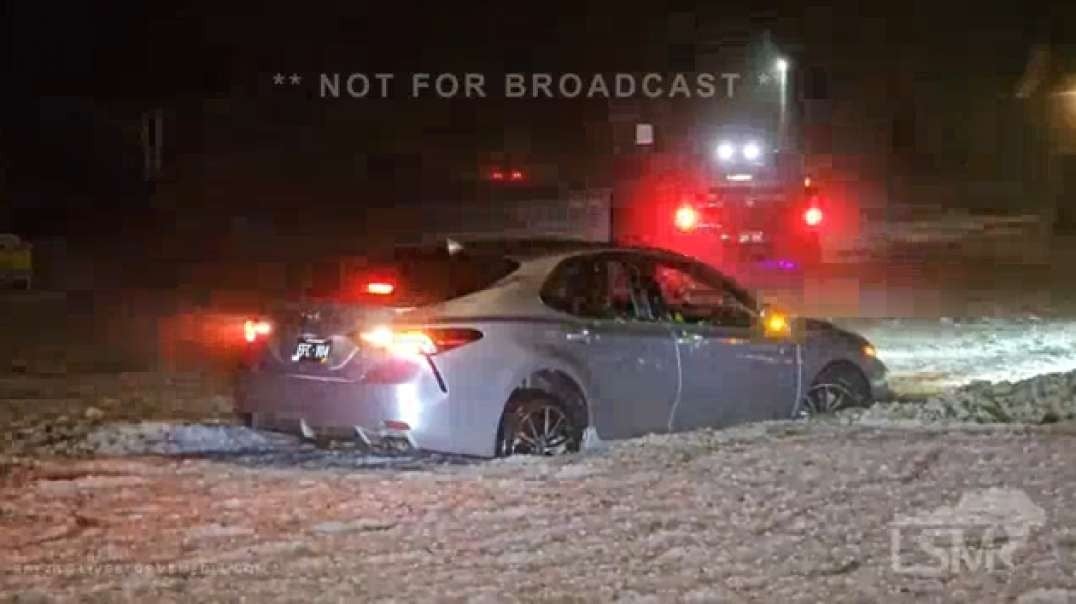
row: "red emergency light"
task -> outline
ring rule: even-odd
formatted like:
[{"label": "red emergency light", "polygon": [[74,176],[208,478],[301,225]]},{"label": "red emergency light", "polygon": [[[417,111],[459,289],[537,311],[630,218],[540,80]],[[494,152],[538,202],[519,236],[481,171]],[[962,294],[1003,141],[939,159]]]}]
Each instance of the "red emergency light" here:
[{"label": "red emergency light", "polygon": [[693,230],[698,224],[699,220],[698,212],[690,205],[685,204],[678,208],[674,216],[674,223],[677,229],[685,232]]},{"label": "red emergency light", "polygon": [[371,281],[366,284],[366,291],[368,294],[379,295],[391,295],[395,289],[395,285],[392,283],[384,281]]},{"label": "red emergency light", "polygon": [[812,227],[817,226],[823,221],[823,213],[820,208],[812,206],[805,211],[803,217],[804,221],[807,225]]}]

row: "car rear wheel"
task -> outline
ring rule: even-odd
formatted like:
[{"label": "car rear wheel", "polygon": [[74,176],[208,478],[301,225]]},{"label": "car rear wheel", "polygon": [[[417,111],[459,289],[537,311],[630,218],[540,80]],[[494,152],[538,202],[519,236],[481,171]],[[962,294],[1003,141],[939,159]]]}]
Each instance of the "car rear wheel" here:
[{"label": "car rear wheel", "polygon": [[817,376],[801,402],[799,416],[808,418],[814,416],[831,414],[843,409],[868,406],[871,401],[870,385],[857,367],[845,364],[835,364],[827,367]]},{"label": "car rear wheel", "polygon": [[582,442],[583,428],[576,414],[557,398],[542,392],[527,392],[515,394],[506,406],[497,434],[496,453],[499,457],[514,455],[534,455],[553,456],[579,451]]}]

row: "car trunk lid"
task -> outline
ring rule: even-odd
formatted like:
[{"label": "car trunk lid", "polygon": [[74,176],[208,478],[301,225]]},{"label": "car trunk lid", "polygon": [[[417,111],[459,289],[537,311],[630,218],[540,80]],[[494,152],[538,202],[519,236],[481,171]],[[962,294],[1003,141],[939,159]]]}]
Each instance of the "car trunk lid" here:
[{"label": "car trunk lid", "polygon": [[305,301],[281,304],[272,310],[269,317],[274,326],[273,336],[267,343],[270,362],[267,368],[285,372],[315,375],[330,375],[346,370],[350,373],[362,369],[364,361],[359,333],[377,326],[391,323],[400,310],[389,307],[351,304],[328,301]]}]

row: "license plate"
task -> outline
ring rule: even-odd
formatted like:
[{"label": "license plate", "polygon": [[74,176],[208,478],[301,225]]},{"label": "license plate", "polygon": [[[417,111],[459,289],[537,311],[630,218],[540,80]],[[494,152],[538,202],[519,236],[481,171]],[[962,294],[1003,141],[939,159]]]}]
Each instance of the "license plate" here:
[{"label": "license plate", "polygon": [[291,360],[297,362],[302,361],[324,362],[328,359],[331,349],[331,344],[329,340],[321,339],[300,339],[297,344],[294,352]]}]

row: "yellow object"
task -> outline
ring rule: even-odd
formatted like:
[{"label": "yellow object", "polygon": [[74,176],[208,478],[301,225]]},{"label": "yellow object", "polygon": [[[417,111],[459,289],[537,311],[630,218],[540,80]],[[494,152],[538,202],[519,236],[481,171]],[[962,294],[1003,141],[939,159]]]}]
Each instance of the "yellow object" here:
[{"label": "yellow object", "polygon": [[789,333],[790,327],[786,316],[778,312],[773,312],[764,317],[764,328],[766,335],[785,335]]},{"label": "yellow object", "polygon": [[32,248],[30,244],[23,241],[17,236],[12,234],[0,233],[0,282],[6,283],[22,281],[28,288],[32,272]]},{"label": "yellow object", "polygon": [[6,270],[27,271],[32,267],[31,253],[29,249],[19,249],[17,250],[8,250],[0,251],[0,267]]},{"label": "yellow object", "polygon": [[863,352],[865,356],[872,357],[876,357],[877,353],[876,349],[870,345],[865,345],[863,348]]}]

